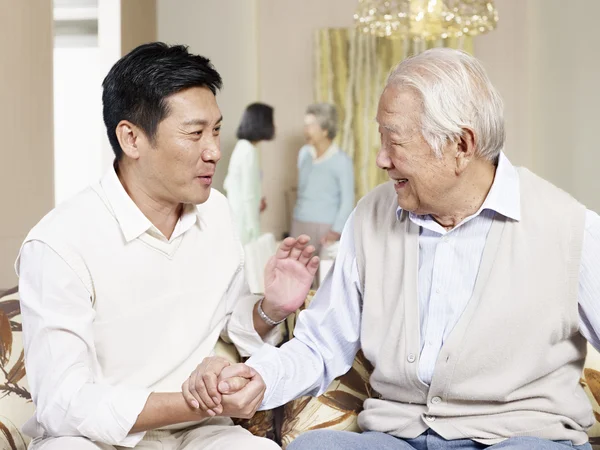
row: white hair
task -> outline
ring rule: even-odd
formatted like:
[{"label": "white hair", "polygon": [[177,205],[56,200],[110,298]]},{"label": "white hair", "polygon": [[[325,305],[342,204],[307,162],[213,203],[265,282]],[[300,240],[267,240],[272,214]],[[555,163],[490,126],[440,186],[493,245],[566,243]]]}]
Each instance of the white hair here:
[{"label": "white hair", "polygon": [[335,105],[327,103],[315,103],[308,106],[306,112],[307,115],[314,115],[321,129],[327,131],[329,140],[333,140],[337,133],[337,120],[338,122],[337,111]]},{"label": "white hair", "polygon": [[421,124],[423,137],[436,154],[440,157],[444,143],[458,139],[463,134],[463,128],[471,128],[475,135],[476,154],[480,157],[489,160],[496,160],[504,145],[505,134],[502,99],[490,81],[481,63],[475,58],[461,51],[445,48],[434,48],[405,60],[395,67],[388,78],[387,85],[394,85],[412,88],[422,99]]}]

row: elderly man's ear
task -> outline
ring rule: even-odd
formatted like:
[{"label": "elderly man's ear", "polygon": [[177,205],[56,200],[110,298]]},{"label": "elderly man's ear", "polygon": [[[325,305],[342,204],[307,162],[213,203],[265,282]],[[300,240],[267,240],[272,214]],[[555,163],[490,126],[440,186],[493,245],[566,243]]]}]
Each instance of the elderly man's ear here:
[{"label": "elderly man's ear", "polygon": [[463,172],[471,161],[475,158],[476,148],[476,138],[473,130],[469,128],[463,128],[463,132],[455,144],[456,146],[456,170],[458,175]]}]

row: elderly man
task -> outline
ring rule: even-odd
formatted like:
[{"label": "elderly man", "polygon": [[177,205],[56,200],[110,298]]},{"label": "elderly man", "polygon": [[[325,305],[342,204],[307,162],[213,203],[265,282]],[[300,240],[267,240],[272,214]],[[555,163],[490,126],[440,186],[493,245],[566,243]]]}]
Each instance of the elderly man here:
[{"label": "elderly man", "polygon": [[[304,394],[320,395],[336,377],[348,370],[359,347],[375,367],[370,382],[379,397],[367,399],[358,419],[363,434],[318,430],[301,435],[289,448],[293,450],[418,449],[590,449],[585,431],[593,422],[591,407],[578,382],[586,354],[586,340],[599,347],[600,311],[600,218],[567,194],[527,170],[513,167],[502,151],[505,142],[502,101],[477,60],[465,53],[447,49],[434,49],[402,62],[390,75],[376,114],[382,141],[376,164],[388,173],[392,181],[378,187],[362,199],[344,228],[337,264],[308,310],[301,314],[293,340],[279,349],[266,346],[248,362],[261,376],[267,386],[262,408],[272,408]],[[219,390],[232,393],[234,380],[248,368],[232,366],[222,370]]]},{"label": "elderly man", "polygon": [[23,429],[33,438],[30,450],[106,450],[127,447],[142,450],[218,450],[228,448],[267,450],[279,447],[272,441],[254,436],[240,427],[234,427],[230,417],[248,417],[263,400],[263,379],[250,375],[250,382],[235,394],[215,397],[215,401],[187,404],[181,391],[181,384],[203,360],[210,356],[220,335],[234,343],[242,355],[247,356],[272,337],[273,326],[303,302],[319,265],[306,236],[286,239],[267,267],[265,298],[250,295],[244,276],[243,255],[226,198],[210,187],[220,155],[220,132],[222,117],[215,95],[221,86],[221,77],[206,58],[188,53],[186,47],[152,43],[137,47],[113,66],[103,83],[103,111],[108,137],[115,153],[115,161],[102,180],[53,210],[28,234],[16,265],[20,278],[25,356],[36,414]]}]

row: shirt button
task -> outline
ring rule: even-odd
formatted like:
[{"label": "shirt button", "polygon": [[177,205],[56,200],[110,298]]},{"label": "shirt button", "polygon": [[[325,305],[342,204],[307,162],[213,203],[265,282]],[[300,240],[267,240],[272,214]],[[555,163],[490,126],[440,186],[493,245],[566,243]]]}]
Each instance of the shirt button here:
[{"label": "shirt button", "polygon": [[425,418],[428,422],[432,422],[436,420],[436,417],[434,416],[428,416],[430,415],[426,416]]},{"label": "shirt button", "polygon": [[438,294],[440,294],[441,290],[438,288],[434,291]]},{"label": "shirt button", "polygon": [[416,359],[416,357],[413,353],[409,353],[407,357],[407,361],[410,363],[414,363]]},{"label": "shirt button", "polygon": [[442,399],[441,398],[436,396],[437,397],[433,397],[431,401],[433,405],[434,404],[438,404],[442,402]]}]

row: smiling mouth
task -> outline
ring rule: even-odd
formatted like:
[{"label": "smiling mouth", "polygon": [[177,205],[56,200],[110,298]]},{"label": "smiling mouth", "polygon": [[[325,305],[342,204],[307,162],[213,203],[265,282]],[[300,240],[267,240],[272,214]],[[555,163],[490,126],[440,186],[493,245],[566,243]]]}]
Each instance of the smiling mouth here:
[{"label": "smiling mouth", "polygon": [[402,184],[408,182],[408,179],[404,178],[402,179],[394,179],[394,183],[397,184]]}]

